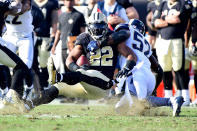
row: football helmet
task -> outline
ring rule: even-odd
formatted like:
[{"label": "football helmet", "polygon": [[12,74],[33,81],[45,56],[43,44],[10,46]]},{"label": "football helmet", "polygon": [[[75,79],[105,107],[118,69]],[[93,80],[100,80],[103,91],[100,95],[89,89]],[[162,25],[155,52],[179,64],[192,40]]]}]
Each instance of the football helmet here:
[{"label": "football helmet", "polygon": [[132,19],[129,21],[129,25],[133,27],[134,29],[138,30],[141,34],[145,35],[145,26],[143,22],[137,19]]},{"label": "football helmet", "polygon": [[122,29],[130,30],[129,29],[129,24],[122,23],[118,24],[115,28],[114,31],[117,32]]},{"label": "football helmet", "polygon": [[89,33],[93,38],[94,39],[97,41],[103,41],[101,40],[105,39],[105,37],[107,33],[108,30],[107,19],[104,14],[98,12],[94,12],[96,13],[93,13],[90,17],[88,21],[88,31]]}]

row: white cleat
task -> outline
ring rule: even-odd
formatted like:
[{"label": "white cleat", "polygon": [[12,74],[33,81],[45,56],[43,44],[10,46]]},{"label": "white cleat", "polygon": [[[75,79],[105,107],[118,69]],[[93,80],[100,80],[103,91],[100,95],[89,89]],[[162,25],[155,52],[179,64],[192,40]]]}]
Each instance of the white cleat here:
[{"label": "white cleat", "polygon": [[25,105],[23,101],[23,100],[20,99],[19,96],[15,90],[11,89],[10,88],[8,92],[0,104],[0,108],[1,106],[0,110],[1,109],[5,109],[10,107],[16,110],[16,112],[21,112],[19,113],[23,112],[22,113],[24,112],[28,112],[28,109]]},{"label": "white cleat", "polygon": [[54,66],[54,62],[52,57],[49,57],[48,62],[47,68],[48,68],[49,79],[48,80],[49,84],[51,84],[51,85],[56,83],[56,70]]},{"label": "white cleat", "polygon": [[173,113],[173,117],[179,116],[179,115],[181,111],[181,107],[184,101],[183,97],[181,96],[177,96],[179,97],[171,97],[170,100],[172,105]]}]

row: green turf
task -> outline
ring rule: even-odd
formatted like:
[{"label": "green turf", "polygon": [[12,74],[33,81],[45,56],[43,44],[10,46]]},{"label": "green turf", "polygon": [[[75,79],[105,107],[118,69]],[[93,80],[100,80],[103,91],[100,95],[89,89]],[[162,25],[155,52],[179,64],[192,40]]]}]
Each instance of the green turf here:
[{"label": "green turf", "polygon": [[[132,116],[124,115],[119,115],[115,112],[111,106],[98,106],[76,105],[44,105],[34,109],[34,110],[29,113],[20,115],[0,115],[0,131],[51,131],[55,130],[60,131],[58,130],[67,131],[140,131],[144,130],[155,131],[193,131],[197,130],[197,108],[183,108],[182,111],[181,116],[175,118],[171,117],[172,112],[170,108],[157,108],[153,110],[149,111],[149,113],[144,116],[136,115]],[[152,112],[158,112],[156,113],[150,113]]]}]

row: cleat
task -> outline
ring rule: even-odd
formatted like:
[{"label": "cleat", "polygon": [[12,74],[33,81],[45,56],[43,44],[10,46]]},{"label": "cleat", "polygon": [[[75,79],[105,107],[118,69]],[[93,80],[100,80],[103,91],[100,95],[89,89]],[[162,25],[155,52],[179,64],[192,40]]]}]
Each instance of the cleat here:
[{"label": "cleat", "polygon": [[8,90],[7,86],[6,88],[2,90],[1,88],[0,91],[0,99],[3,100],[6,95],[8,91]]},{"label": "cleat", "polygon": [[49,57],[48,61],[48,65],[47,69],[48,67],[49,78],[48,81],[50,85],[51,83],[51,85],[56,83],[56,70],[54,64],[53,58],[51,57]]},{"label": "cleat", "polygon": [[8,107],[12,107],[16,109],[17,111],[24,112],[28,112],[28,109],[26,108],[24,103],[23,100],[20,99],[18,94],[15,90],[11,89],[10,88],[8,92],[2,101],[1,107],[4,108]]},{"label": "cleat", "polygon": [[170,101],[172,105],[173,113],[173,117],[179,116],[179,115],[181,111],[181,107],[184,102],[184,100],[182,96],[177,96],[179,97],[172,97],[171,96]]},{"label": "cleat", "polygon": [[195,107],[197,106],[197,97],[191,104],[190,102],[190,106]]},{"label": "cleat", "polygon": [[31,110],[35,107],[32,101],[33,100],[24,100],[24,106],[26,110],[26,112],[30,111]]}]

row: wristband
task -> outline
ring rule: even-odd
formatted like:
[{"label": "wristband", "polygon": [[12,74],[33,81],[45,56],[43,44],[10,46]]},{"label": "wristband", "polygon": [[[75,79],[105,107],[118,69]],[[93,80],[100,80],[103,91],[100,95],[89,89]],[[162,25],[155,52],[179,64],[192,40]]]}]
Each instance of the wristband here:
[{"label": "wristband", "polygon": [[76,72],[76,70],[80,68],[75,62],[73,62],[69,64],[68,69],[71,71]]},{"label": "wristband", "polygon": [[129,69],[130,70],[134,69],[133,68],[136,64],[137,63],[133,60],[127,60],[126,63],[125,68]]}]

